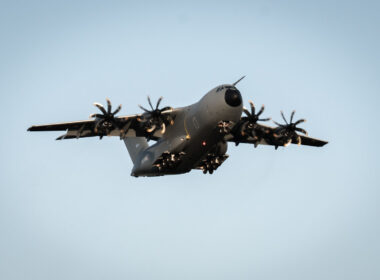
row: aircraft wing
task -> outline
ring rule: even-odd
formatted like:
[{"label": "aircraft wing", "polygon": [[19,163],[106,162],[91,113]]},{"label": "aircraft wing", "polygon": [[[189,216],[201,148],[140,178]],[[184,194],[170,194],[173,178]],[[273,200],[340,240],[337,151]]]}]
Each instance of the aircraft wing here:
[{"label": "aircraft wing", "polygon": [[[301,145],[313,146],[317,147],[321,147],[327,144],[329,142],[315,138],[310,137],[301,135]],[[293,140],[292,139],[292,144],[299,144]]]},{"label": "aircraft wing", "polygon": [[[41,125],[34,125],[28,128],[28,131],[64,131],[66,132],[55,140],[59,140],[99,136],[101,138],[104,136],[118,136],[122,139],[128,137],[146,137],[150,139],[157,139],[161,137],[165,131],[160,127],[152,130],[151,127],[147,127],[147,121],[143,121],[146,114],[136,114],[134,115],[115,117],[104,122],[103,119],[98,119],[68,122],[56,123]],[[170,117],[170,120],[174,120],[179,109],[173,109],[163,113],[163,116]],[[166,126],[170,126],[169,122]]]},{"label": "aircraft wing", "polygon": [[329,142],[322,140],[314,138],[304,135],[298,135],[300,138],[300,140],[294,137],[290,137],[290,138],[286,140],[275,137],[277,128],[263,125],[261,124],[256,124],[256,127],[254,128],[253,135],[259,135],[259,137],[255,137],[251,135],[246,135],[243,137],[237,136],[237,132],[232,129],[230,133],[225,136],[225,140],[231,142],[239,143],[243,143],[254,144],[255,146],[260,145],[272,145],[277,147],[280,146],[286,146],[291,143],[292,144],[306,145],[309,146],[322,147]]}]

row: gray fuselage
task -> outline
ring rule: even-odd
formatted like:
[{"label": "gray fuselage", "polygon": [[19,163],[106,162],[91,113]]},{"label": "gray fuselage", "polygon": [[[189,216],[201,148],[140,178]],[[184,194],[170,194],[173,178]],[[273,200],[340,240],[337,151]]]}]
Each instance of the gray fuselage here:
[{"label": "gray fuselage", "polygon": [[[233,85],[220,85],[210,91],[205,95],[196,103],[179,109],[175,119],[174,124],[168,127],[166,133],[154,144],[140,152],[132,170],[132,176],[159,176],[169,174],[179,174],[188,172],[192,169],[197,168],[201,160],[211,153],[221,155],[226,153],[227,148],[227,144],[223,139],[219,132],[218,125],[221,121],[228,121],[235,122],[239,121],[242,113],[243,106],[242,98],[239,91]],[[175,168],[171,169],[159,170],[154,164],[163,153],[182,153],[181,162]]]}]

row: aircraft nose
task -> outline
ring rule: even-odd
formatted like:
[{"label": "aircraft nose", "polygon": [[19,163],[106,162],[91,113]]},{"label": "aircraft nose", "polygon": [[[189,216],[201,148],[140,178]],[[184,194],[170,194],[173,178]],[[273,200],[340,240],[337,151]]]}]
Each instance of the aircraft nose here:
[{"label": "aircraft nose", "polygon": [[225,100],[227,104],[233,107],[236,107],[241,105],[242,103],[242,98],[240,92],[235,88],[228,88],[225,93]]}]

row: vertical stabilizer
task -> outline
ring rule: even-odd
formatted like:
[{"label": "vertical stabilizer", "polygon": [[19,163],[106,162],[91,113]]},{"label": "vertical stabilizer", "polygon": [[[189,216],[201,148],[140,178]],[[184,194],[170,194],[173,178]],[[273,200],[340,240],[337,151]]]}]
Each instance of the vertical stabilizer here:
[{"label": "vertical stabilizer", "polygon": [[130,138],[125,138],[124,141],[130,156],[133,163],[134,165],[138,160],[139,156],[141,152],[145,150],[149,147],[147,139],[144,137],[132,137]]}]

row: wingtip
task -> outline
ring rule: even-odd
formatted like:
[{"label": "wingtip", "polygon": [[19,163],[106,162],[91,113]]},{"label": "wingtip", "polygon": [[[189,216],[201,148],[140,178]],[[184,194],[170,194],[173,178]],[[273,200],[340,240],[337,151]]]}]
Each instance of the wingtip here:
[{"label": "wingtip", "polygon": [[314,146],[321,147],[322,147],[329,143],[328,141],[320,140],[319,139],[319,143],[316,145]]}]

